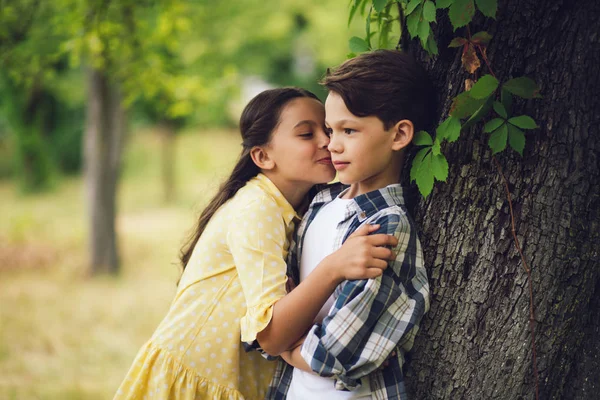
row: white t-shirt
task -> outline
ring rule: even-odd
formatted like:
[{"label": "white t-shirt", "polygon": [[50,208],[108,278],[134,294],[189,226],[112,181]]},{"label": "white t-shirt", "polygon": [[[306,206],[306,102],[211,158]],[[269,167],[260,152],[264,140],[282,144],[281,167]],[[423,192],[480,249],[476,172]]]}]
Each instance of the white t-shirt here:
[{"label": "white t-shirt", "polygon": [[[303,249],[300,264],[300,281],[304,280],[324,258],[334,252],[334,241],[337,234],[337,226],[342,221],[346,211],[346,207],[352,199],[342,199],[338,197],[321,208],[308,228],[304,236]],[[295,368],[286,399],[293,400],[304,400],[325,399],[329,400],[370,399],[369,378],[361,379],[362,386],[357,390],[351,392],[347,391],[339,391],[335,389],[333,380]],[[329,312],[334,302],[334,298],[332,294],[317,315],[316,321],[320,323]]]}]

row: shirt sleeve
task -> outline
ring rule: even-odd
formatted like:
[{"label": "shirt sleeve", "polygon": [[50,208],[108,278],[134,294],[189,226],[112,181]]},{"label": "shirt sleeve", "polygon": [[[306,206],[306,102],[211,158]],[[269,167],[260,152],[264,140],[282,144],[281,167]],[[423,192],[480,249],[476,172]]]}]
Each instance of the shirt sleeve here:
[{"label": "shirt sleeve", "polygon": [[371,223],[382,224],[377,233],[386,233],[394,235],[400,240],[396,248],[397,257],[379,278],[365,280],[345,281],[329,314],[320,325],[313,325],[301,349],[302,356],[315,372],[321,376],[332,377],[336,380],[336,388],[340,390],[352,390],[358,387],[359,379],[369,374],[381,366],[395,348],[399,346],[407,352],[411,347],[421,319],[429,307],[429,288],[423,263],[422,252],[413,223],[404,213],[401,212],[380,217]]},{"label": "shirt sleeve", "polygon": [[241,337],[242,341],[257,349],[255,340],[258,333],[265,329],[271,320],[274,303],[286,295],[286,263],[284,259],[284,248],[286,244],[286,234],[285,223],[278,207],[266,199],[260,199],[249,203],[238,215],[231,220],[227,234],[227,241],[234,261],[246,302],[246,314],[240,319]]}]

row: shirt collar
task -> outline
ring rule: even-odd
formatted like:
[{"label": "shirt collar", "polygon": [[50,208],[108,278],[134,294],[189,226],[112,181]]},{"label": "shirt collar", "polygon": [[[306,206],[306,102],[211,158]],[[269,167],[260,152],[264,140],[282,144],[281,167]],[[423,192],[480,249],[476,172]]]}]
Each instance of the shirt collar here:
[{"label": "shirt collar", "polygon": [[286,226],[290,224],[294,218],[300,219],[295,210],[283,195],[277,187],[266,175],[260,173],[252,179],[253,182],[271,196],[275,201],[282,214]]}]

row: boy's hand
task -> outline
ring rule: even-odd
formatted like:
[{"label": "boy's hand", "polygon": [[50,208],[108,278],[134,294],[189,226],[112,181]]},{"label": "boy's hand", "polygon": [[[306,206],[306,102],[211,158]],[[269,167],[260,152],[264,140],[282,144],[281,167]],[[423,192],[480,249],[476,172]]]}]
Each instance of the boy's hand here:
[{"label": "boy's hand", "polygon": [[334,271],[335,277],[341,281],[346,280],[373,279],[381,275],[388,265],[388,260],[394,260],[396,256],[391,249],[383,246],[395,247],[398,243],[397,239],[394,235],[381,234],[369,235],[379,229],[380,225],[371,225],[365,224],[356,230],[345,242],[340,249],[328,256],[326,259],[331,264]]}]

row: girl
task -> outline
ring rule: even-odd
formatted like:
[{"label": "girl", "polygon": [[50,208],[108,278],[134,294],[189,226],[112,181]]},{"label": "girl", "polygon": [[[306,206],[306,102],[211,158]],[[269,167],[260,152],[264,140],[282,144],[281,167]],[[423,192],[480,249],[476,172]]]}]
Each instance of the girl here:
[{"label": "girl", "polygon": [[319,310],[341,281],[379,276],[393,257],[390,250],[381,246],[395,246],[395,238],[385,235],[365,235],[378,227],[367,228],[316,267],[313,273],[287,296],[285,259],[296,215],[295,211],[306,199],[308,191],[316,184],[331,181],[335,173],[327,147],[329,140],[324,131],[324,107],[312,93],[296,88],[285,88],[265,91],[254,98],[244,109],[240,121],[243,150],[233,172],[200,216],[197,228],[182,258],[184,271],[172,306],[152,337],[139,352],[115,399],[263,399],[276,364],[265,360],[259,352],[246,352],[242,344],[258,345],[270,355],[277,355],[293,346],[311,325]]}]

